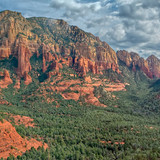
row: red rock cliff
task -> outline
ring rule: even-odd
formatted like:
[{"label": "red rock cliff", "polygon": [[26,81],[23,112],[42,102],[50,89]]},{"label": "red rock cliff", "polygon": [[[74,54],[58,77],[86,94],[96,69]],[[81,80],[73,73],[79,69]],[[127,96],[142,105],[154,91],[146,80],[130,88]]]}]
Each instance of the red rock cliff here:
[{"label": "red rock cliff", "polygon": [[[101,73],[107,69],[111,69],[119,73],[119,69],[117,56],[113,49],[106,43],[101,41],[93,35],[85,32],[75,26],[69,26],[65,21],[61,20],[56,20],[44,18],[31,18],[27,19],[23,17],[20,13],[8,11],[0,12],[0,60],[6,58],[7,58],[11,55],[18,59],[18,64],[17,73],[20,77],[24,77],[25,73],[30,72],[32,68],[30,63],[30,59],[35,53],[38,58],[41,54],[43,58],[43,64],[42,69],[44,73],[49,66],[47,64],[53,60],[52,67],[55,62],[59,63],[60,59],[65,59],[66,65],[68,65],[75,68],[78,72],[83,72],[79,75],[84,75],[89,71],[95,73],[93,74]],[[77,58],[77,62],[73,63],[75,58]],[[77,66],[78,68],[73,67]]]},{"label": "red rock cliff", "polygon": [[147,60],[149,68],[152,73],[153,76],[157,78],[160,78],[160,60],[156,57],[153,55],[152,55],[148,57]]},{"label": "red rock cliff", "polygon": [[136,70],[137,67],[143,71],[149,78],[154,78],[152,77],[160,78],[160,61],[157,57],[153,56],[153,55],[147,58],[147,60],[146,60],[138,55],[137,53],[133,53],[133,52],[130,53],[124,50],[123,51],[119,51],[118,50],[117,55],[119,59],[120,60],[125,63],[128,67],[131,67],[133,71],[137,71]]}]

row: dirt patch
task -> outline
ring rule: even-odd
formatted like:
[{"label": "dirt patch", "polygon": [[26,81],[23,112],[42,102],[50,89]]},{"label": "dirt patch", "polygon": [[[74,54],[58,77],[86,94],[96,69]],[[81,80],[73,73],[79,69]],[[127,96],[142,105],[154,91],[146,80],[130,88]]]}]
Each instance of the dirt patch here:
[{"label": "dirt patch", "polygon": [[95,105],[96,106],[107,107],[107,106],[99,102],[98,98],[95,97],[94,94],[89,94],[91,95],[87,95],[85,98],[85,102],[91,104]]},{"label": "dirt patch", "polygon": [[59,86],[68,87],[74,84],[81,84],[82,82],[81,81],[77,79],[78,80],[66,80],[58,83],[57,85]]},{"label": "dirt patch", "polygon": [[57,76],[59,77],[55,77],[57,78],[53,80],[54,81],[49,83],[52,85],[54,85],[56,82],[61,80],[63,78],[61,76]]},{"label": "dirt patch", "polygon": [[61,94],[64,99],[69,100],[74,99],[72,100],[78,101],[80,96],[80,94],[79,93],[69,92],[70,93],[65,93]]},{"label": "dirt patch", "polygon": [[0,100],[0,105],[11,105],[8,101],[1,99]]},{"label": "dirt patch", "polygon": [[55,86],[57,87],[53,87],[53,90],[58,92],[62,92],[68,89],[68,86]]},{"label": "dirt patch", "polygon": [[87,94],[93,94],[94,88],[92,87],[88,87],[77,85],[73,87],[70,87],[70,90],[73,91],[78,91],[79,92],[81,96],[85,96]]},{"label": "dirt patch", "polygon": [[89,75],[88,77],[84,77],[85,82],[90,83],[92,83],[91,77]]},{"label": "dirt patch", "polygon": [[17,80],[14,86],[15,89],[20,89],[20,80]]},{"label": "dirt patch", "polygon": [[103,85],[102,81],[97,81],[91,84],[85,84],[85,86],[90,87],[100,87],[98,86]]},{"label": "dirt patch", "polygon": [[14,118],[14,121],[16,125],[21,125],[22,124],[26,127],[30,127],[28,126],[32,127],[35,127],[35,124],[33,123],[34,119],[31,118],[26,116],[14,115],[9,115]]},{"label": "dirt patch", "polygon": [[118,142],[106,141],[103,140],[103,142],[101,139],[100,143],[105,144],[110,144],[114,145],[112,144],[119,145],[124,145],[126,143],[122,141],[123,142]]},{"label": "dirt patch", "polygon": [[125,86],[126,85],[122,83],[119,83],[115,84],[109,84],[104,86],[108,88],[105,88],[105,90],[110,92],[119,91],[126,91]]},{"label": "dirt patch", "polygon": [[[26,116],[16,115],[5,112],[5,113],[2,114],[9,115],[9,117],[13,118],[15,123],[15,125],[21,125],[22,124],[26,127],[28,127],[29,126],[34,128],[35,127],[35,123],[33,121],[35,120],[31,118]],[[11,122],[10,120],[9,122]]]}]

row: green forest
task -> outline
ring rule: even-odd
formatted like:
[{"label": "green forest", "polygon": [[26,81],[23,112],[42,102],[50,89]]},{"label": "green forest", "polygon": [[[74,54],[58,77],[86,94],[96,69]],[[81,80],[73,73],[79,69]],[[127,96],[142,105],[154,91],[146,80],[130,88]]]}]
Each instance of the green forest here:
[{"label": "green forest", "polygon": [[[98,107],[84,103],[83,97],[78,101],[70,100],[66,100],[59,94],[48,89],[46,89],[49,84],[45,83],[40,83],[36,76],[32,83],[25,87],[23,80],[21,80],[21,88],[17,90],[13,88],[14,84],[12,84],[6,89],[2,89],[3,96],[2,98],[13,105],[0,105],[0,119],[11,119],[11,116],[2,113],[11,113],[17,115],[28,116],[34,119],[36,126],[35,128],[29,127],[26,128],[24,125],[17,126],[12,122],[18,133],[23,137],[27,137],[34,138],[38,140],[43,136],[43,142],[48,144],[49,147],[44,151],[44,148],[32,149],[21,156],[13,157],[12,155],[6,159],[11,160],[17,159],[21,160],[99,160],[155,160],[160,159],[160,119],[159,115],[160,111],[160,100],[158,96],[160,92],[158,88],[160,82],[155,80],[150,80],[140,72],[135,73],[133,72],[122,64],[121,65],[121,69],[126,78],[126,79],[109,71],[99,78],[111,78],[113,77],[125,82],[130,82],[130,86],[126,86],[127,91],[121,91],[113,93],[119,98],[115,100],[107,96],[111,93],[102,92],[102,87],[95,88],[94,94],[100,94],[99,101],[108,106],[107,108]],[[46,96],[54,98],[54,102],[51,104],[46,103],[44,96],[39,96],[45,89]],[[64,74],[67,72],[73,72],[72,68],[60,71]],[[33,70],[30,74],[34,77],[34,70],[38,70],[38,68],[33,68]],[[5,63],[1,60],[1,66]],[[67,76],[63,75],[64,79],[68,78]],[[56,107],[56,101],[60,107]],[[21,101],[25,98],[25,102]],[[56,77],[52,77],[53,80]]]}]

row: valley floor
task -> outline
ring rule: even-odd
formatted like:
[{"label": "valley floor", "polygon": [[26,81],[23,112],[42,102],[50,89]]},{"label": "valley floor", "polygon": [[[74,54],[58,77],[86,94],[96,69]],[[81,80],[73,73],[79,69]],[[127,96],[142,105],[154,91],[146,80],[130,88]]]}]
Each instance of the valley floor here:
[{"label": "valley floor", "polygon": [[[84,102],[83,98],[76,101],[71,99],[66,99],[61,94],[56,92],[52,89],[48,88],[48,83],[43,83],[40,88],[35,83],[31,83],[24,91],[23,87],[17,91],[10,86],[6,89],[2,90],[3,98],[9,103],[5,104],[1,104],[0,109],[1,118],[11,122],[20,136],[24,138],[33,138],[48,145],[48,149],[40,148],[36,150],[33,148],[22,155],[17,157],[17,159],[60,159],[98,159],[111,160],[116,159],[133,160],[150,159],[155,160],[160,158],[160,125],[159,127],[160,120],[158,114],[159,110],[155,111],[154,108],[159,105],[159,101],[146,102],[146,96],[152,97],[147,83],[138,86],[130,85],[126,86],[127,91],[109,92],[104,92],[108,95],[101,95],[99,94],[104,94],[100,87],[96,89],[95,96],[99,95],[99,102],[108,106],[106,107],[98,107],[92,104]],[[31,117],[24,120],[17,120],[19,116],[16,115]],[[15,159],[12,155],[7,159]],[[52,97],[53,101],[49,101],[47,100]],[[40,96],[43,92],[45,96]],[[110,95],[114,95],[115,99]],[[32,125],[26,125],[31,123]],[[147,109],[147,104],[149,105]]]}]

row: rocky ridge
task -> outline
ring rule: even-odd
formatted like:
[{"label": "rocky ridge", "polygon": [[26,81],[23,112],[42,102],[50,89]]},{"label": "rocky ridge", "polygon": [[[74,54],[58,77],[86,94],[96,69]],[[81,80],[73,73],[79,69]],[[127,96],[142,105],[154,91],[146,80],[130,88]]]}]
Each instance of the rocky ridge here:
[{"label": "rocky ridge", "polygon": [[35,54],[37,58],[41,58],[43,64],[41,69],[43,73],[46,73],[48,78],[50,78],[54,75],[60,75],[60,70],[65,65],[72,68],[77,72],[79,77],[85,78],[88,72],[95,74],[103,74],[107,70],[111,69],[111,70],[120,74],[118,60],[122,61],[135,72],[138,68],[144,72],[149,78],[160,78],[160,63],[159,59],[154,56],[151,56],[146,60],[135,53],[130,53],[126,51],[118,51],[116,55],[114,50],[105,42],[100,41],[99,38],[89,33],[85,32],[81,30],[77,27],[68,25],[66,21],[46,18],[42,18],[34,17],[25,19],[21,14],[21,13],[9,11],[6,11],[0,12],[0,60],[8,59],[10,57],[15,57],[17,60],[17,67],[13,67],[17,75],[15,88],[20,88],[20,81],[22,77],[25,81],[26,86],[32,82],[32,78],[30,75],[30,71],[32,71],[33,64],[31,64],[30,60]]},{"label": "rocky ridge", "polygon": [[160,78],[160,60],[156,57],[153,55],[152,55],[146,59],[145,59],[141,57],[136,53],[131,52],[131,53],[128,52],[124,50],[122,50],[117,52],[117,55],[120,61],[124,62],[128,68],[129,67],[133,69],[132,70],[136,72],[136,70],[140,69],[141,70],[150,78]]},{"label": "rocky ridge", "polygon": [[[111,69],[119,73],[118,63],[116,54],[110,46],[106,43],[101,41],[96,37],[89,33],[84,32],[75,26],[69,26],[65,21],[61,20],[57,20],[45,18],[36,18],[36,17],[25,19],[21,14],[21,13],[9,11],[4,11],[0,13],[0,59],[10,58],[8,56],[13,56],[17,58],[18,62],[18,67],[14,69],[16,69],[17,76],[25,79],[26,85],[32,82],[31,78],[28,74],[32,69],[30,59],[33,55],[42,56],[43,65],[41,70],[45,73],[49,66],[51,71],[48,76],[58,74],[59,68],[63,65],[59,65],[60,61],[75,69],[79,74],[79,76],[84,77],[88,71],[94,74],[102,74],[104,70]],[[51,65],[48,64],[51,63]]]}]

